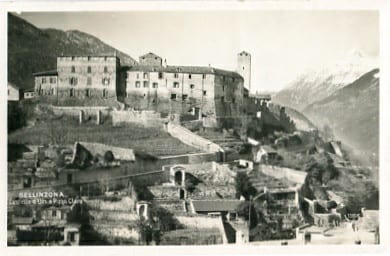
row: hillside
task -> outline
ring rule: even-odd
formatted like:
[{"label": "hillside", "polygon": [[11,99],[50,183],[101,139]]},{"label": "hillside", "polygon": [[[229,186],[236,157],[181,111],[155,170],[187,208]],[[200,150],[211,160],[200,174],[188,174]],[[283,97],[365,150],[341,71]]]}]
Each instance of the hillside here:
[{"label": "hillside", "polygon": [[34,84],[32,73],[42,71],[56,69],[56,57],[62,55],[101,55],[105,54],[113,55],[115,52],[120,59],[122,64],[130,65],[136,63],[134,59],[127,55],[106,44],[97,38],[93,36],[83,32],[75,30],[68,31],[64,31],[53,29],[40,29],[20,18],[12,14],[8,14],[8,80],[21,88],[32,88]]},{"label": "hillside", "polygon": [[356,152],[363,153],[372,159],[377,161],[378,157],[379,137],[379,69],[375,69],[362,76],[354,82],[339,90],[324,99],[315,102],[306,107],[303,111],[319,128],[325,125],[329,125],[333,131],[336,138],[341,140],[352,147]]},{"label": "hillside", "polygon": [[291,107],[297,110],[301,111],[310,104],[314,102],[319,101],[331,95],[338,90],[346,86],[354,81],[364,74],[377,66],[376,59],[364,56],[362,53],[354,51],[348,55],[345,60],[339,62],[332,65],[327,65],[321,68],[308,71],[299,76],[284,89],[280,91],[273,96],[273,101],[282,105]]}]

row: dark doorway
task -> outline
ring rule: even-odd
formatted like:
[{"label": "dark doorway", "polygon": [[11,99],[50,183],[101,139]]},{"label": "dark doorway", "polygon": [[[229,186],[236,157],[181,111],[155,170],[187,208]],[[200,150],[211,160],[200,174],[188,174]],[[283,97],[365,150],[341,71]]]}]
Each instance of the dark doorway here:
[{"label": "dark doorway", "polygon": [[25,177],[23,181],[23,188],[30,188],[32,183],[32,181],[31,177]]},{"label": "dark doorway", "polygon": [[185,199],[185,193],[184,189],[180,189],[179,192],[179,198],[181,199]]},{"label": "dark doorway", "polygon": [[182,186],[183,185],[182,182],[183,176],[182,178],[182,173],[181,171],[177,171],[175,174],[175,184]]}]

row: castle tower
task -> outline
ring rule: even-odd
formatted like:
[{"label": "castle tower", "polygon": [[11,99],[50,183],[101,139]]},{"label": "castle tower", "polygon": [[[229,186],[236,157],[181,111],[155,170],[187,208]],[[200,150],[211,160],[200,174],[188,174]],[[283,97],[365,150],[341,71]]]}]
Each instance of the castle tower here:
[{"label": "castle tower", "polygon": [[244,87],[248,89],[249,93],[250,92],[251,86],[251,55],[248,53],[244,51],[243,51],[238,54],[237,63],[237,71],[244,79]]}]

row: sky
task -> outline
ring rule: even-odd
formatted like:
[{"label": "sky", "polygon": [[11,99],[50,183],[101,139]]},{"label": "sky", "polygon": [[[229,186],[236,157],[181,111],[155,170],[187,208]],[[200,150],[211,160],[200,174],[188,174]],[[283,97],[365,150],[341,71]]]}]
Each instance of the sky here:
[{"label": "sky", "polygon": [[343,61],[353,52],[359,51],[366,56],[375,57],[379,56],[379,14],[375,11],[329,11],[320,10],[300,11],[274,10],[266,11],[262,10],[250,11],[239,11],[164,11],[102,12],[51,12],[21,13],[19,16],[40,28],[55,28],[63,30],[79,30],[93,35],[112,46],[138,60],[138,56],[148,52],[153,52],[167,60],[167,65],[190,65],[211,66],[232,70],[236,70],[237,54],[244,49],[252,55],[252,91],[275,92],[281,89],[305,71]]}]

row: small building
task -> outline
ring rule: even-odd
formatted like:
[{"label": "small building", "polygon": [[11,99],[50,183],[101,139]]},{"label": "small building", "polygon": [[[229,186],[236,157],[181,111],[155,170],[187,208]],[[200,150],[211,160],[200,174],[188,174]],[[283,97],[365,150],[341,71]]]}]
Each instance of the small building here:
[{"label": "small building", "polygon": [[32,217],[26,217],[12,216],[11,221],[11,225],[15,227],[15,229],[26,230],[30,229],[30,228],[34,221],[34,218]]},{"label": "small building", "polygon": [[233,216],[237,216],[237,210],[238,206],[243,202],[240,200],[192,200],[190,203],[190,207],[193,213],[204,214],[214,216],[222,216],[222,215],[227,217],[227,219],[231,219]]},{"label": "small building", "polygon": [[8,101],[21,101],[19,100],[23,99],[23,95],[22,90],[15,85],[9,82],[8,81],[7,89]]},{"label": "small building", "polygon": [[35,97],[35,92],[34,88],[29,88],[31,89],[27,89],[23,91],[23,98],[26,99],[30,99]]},{"label": "small building", "polygon": [[269,162],[277,159],[278,155],[277,151],[271,147],[267,145],[261,145],[263,146],[259,146],[257,151],[255,151],[254,162],[257,163],[267,163]]}]

